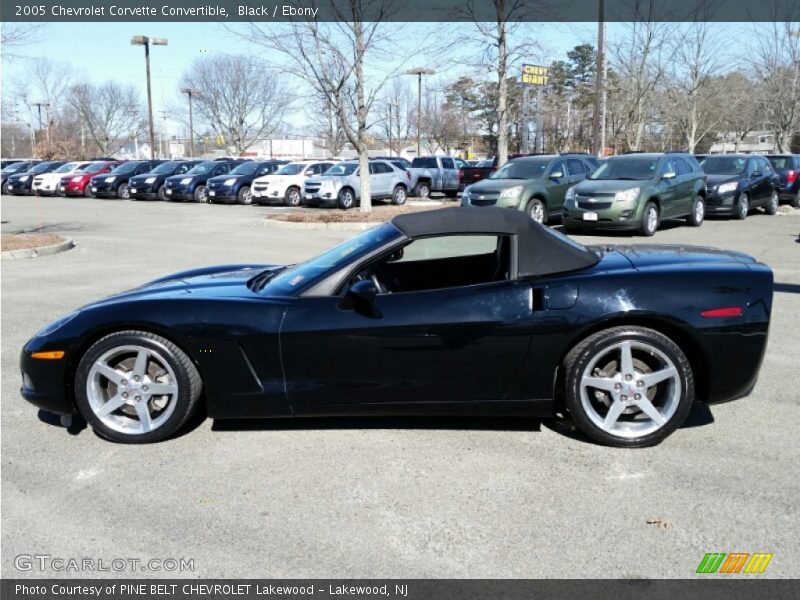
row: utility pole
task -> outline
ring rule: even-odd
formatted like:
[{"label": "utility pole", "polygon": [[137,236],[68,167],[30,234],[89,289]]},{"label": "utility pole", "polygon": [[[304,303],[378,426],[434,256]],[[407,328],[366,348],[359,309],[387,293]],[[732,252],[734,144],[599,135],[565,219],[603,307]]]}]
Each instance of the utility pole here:
[{"label": "utility pole", "polygon": [[144,46],[145,51],[146,73],[146,81],[148,109],[149,137],[151,159],[155,159],[155,143],[151,85],[150,62],[150,45],[161,45],[166,46],[169,40],[162,38],[155,38],[151,39],[146,36],[139,35],[131,37],[131,45],[139,45]]},{"label": "utility pole", "polygon": [[193,119],[192,96],[201,93],[201,90],[194,88],[181,88],[180,91],[188,96],[189,110],[189,127],[190,149],[189,157],[194,159],[194,140]]},{"label": "utility pole", "polygon": [[523,85],[523,96],[522,111],[523,115],[521,152],[528,154],[530,151],[530,143],[529,136],[530,138],[529,115],[529,86],[524,84]]},{"label": "utility pole", "polygon": [[[31,106],[36,106],[38,109],[38,115],[39,129],[40,135],[43,128],[42,117],[42,107],[50,107],[49,103],[41,102],[31,103],[30,107]],[[35,136],[34,138],[34,147],[35,145]],[[35,153],[35,146],[34,151]]]},{"label": "utility pole", "polygon": [[421,156],[421,102],[422,96],[421,92],[422,86],[422,75],[431,75],[435,73],[435,71],[431,69],[420,67],[406,71],[406,74],[417,75],[418,79],[418,94],[417,127],[417,156]]},{"label": "utility pole", "polygon": [[392,152],[392,104],[390,101],[388,104],[389,119],[388,140],[388,147],[389,155],[391,158]]},{"label": "utility pole", "polygon": [[605,35],[605,12],[604,8],[605,0],[598,0],[599,4],[596,62],[595,87],[595,102],[593,120],[593,154],[599,157],[603,155],[605,146],[605,136],[606,82]]}]

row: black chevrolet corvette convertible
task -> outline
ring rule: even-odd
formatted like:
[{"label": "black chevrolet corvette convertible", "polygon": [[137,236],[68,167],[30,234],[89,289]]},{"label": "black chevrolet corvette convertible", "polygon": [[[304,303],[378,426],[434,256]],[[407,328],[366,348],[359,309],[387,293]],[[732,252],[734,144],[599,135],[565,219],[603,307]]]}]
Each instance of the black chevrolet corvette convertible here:
[{"label": "black chevrolet corvette convertible", "polygon": [[772,270],[744,254],[714,249],[656,245],[582,246],[517,212],[499,209],[448,208],[404,215],[354,237],[301,264],[289,266],[233,265],[202,268],[170,275],[81,308],[44,327],[25,346],[21,354],[22,396],[42,409],[59,414],[80,413],[101,436],[120,442],[153,442],[175,434],[202,401],[210,418],[282,417],[341,415],[511,415],[528,418],[566,414],[593,440],[615,446],[655,445],[682,424],[696,400],[712,404],[743,397],[753,389],[766,346],[772,299]]}]

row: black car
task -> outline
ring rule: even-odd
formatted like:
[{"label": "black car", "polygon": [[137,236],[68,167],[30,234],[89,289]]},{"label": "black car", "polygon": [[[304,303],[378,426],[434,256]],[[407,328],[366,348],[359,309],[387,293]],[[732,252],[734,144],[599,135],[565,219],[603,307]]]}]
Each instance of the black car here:
[{"label": "black car", "polygon": [[10,195],[32,195],[32,184],[35,176],[51,172],[63,165],[67,161],[44,161],[32,165],[28,170],[10,175],[5,180],[4,187]]},{"label": "black car", "polygon": [[134,160],[120,164],[107,174],[100,175],[93,177],[90,181],[90,186],[92,194],[96,197],[101,198],[109,198],[130,199],[129,179],[135,176],[149,172],[153,169],[166,161],[162,160]]},{"label": "black car", "polygon": [[130,178],[128,184],[128,190],[131,198],[137,200],[149,200],[153,199],[162,200],[167,200],[165,183],[167,178],[171,176],[183,174],[204,161],[200,160],[188,160],[186,161],[172,161],[164,162],[151,171]]},{"label": "black car", "polygon": [[4,159],[0,160],[0,170],[4,169],[8,166],[15,163],[24,162],[24,159]]},{"label": "black car", "polygon": [[774,168],[779,177],[780,182],[779,187],[779,199],[788,201],[794,208],[800,208],[800,154],[783,154],[779,155],[767,155],[766,157]]},{"label": "black car", "polygon": [[14,162],[3,167],[0,171],[1,185],[1,193],[5,195],[10,194],[7,184],[8,178],[13,175],[29,172],[35,165],[41,162],[40,160],[24,160],[20,161]]},{"label": "black car", "polygon": [[744,254],[706,248],[650,245],[585,247],[518,212],[492,208],[447,208],[402,215],[349,239],[308,261],[290,266],[243,264],[200,268],[167,276],[72,311],[41,330],[21,349],[22,395],[37,407],[60,414],[80,413],[101,436],[121,442],[144,443],[163,439],[178,431],[202,401],[211,419],[349,415],[445,414],[550,417],[565,410],[590,438],[613,446],[655,445],[682,424],[696,400],[713,404],[743,397],[753,389],[766,347],[773,293],[773,274],[769,267]]},{"label": "black car", "polygon": [[213,203],[219,202],[226,203],[252,204],[251,186],[255,178],[271,174],[289,161],[281,160],[270,160],[268,161],[249,161],[240,163],[227,174],[213,177],[208,179],[206,188],[209,201]]},{"label": "black car", "polygon": [[168,177],[165,182],[165,198],[170,201],[187,201],[208,202],[208,196],[206,186],[209,179],[213,177],[227,174],[236,167],[242,164],[242,161],[228,159],[205,161],[198,164],[184,174]]},{"label": "black car", "polygon": [[702,169],[707,175],[707,190],[706,213],[710,215],[731,215],[738,219],[745,219],[752,208],[762,207],[767,214],[774,215],[777,211],[779,204],[778,189],[781,183],[770,163],[764,156],[740,154],[707,155],[700,163]]}]

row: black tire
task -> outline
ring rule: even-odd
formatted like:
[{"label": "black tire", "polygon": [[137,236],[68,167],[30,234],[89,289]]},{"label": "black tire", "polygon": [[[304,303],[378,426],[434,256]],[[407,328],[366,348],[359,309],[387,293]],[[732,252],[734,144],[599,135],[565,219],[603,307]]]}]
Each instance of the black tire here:
[{"label": "black tire", "polygon": [[249,186],[242,186],[239,190],[237,194],[237,200],[238,204],[247,205],[252,204],[252,196]]},{"label": "black tire", "polygon": [[2,189],[0,192],[4,195],[10,195],[9,186],[7,181],[2,183]]},{"label": "black tire", "polygon": [[295,207],[300,206],[301,202],[301,196],[300,189],[296,186],[290,186],[287,190],[284,199],[284,205]]},{"label": "black tire", "polygon": [[[202,389],[202,381],[196,368],[188,356],[177,346],[167,339],[149,332],[133,330],[125,330],[107,335],[92,345],[82,358],[76,370],[74,391],[76,402],[82,416],[93,429],[101,436],[112,441],[123,443],[145,443],[161,441],[171,436],[183,426],[195,409]],[[177,397],[171,400],[175,405],[173,412],[159,427],[146,433],[123,433],[106,425],[94,412],[87,395],[87,380],[93,364],[105,353],[117,347],[134,345],[157,351],[169,364],[176,376],[178,389]]]},{"label": "black tire", "polygon": [[348,188],[343,188],[340,192],[337,200],[337,204],[340,209],[345,210],[349,210],[355,206],[355,195],[352,189]]},{"label": "black tire", "polygon": [[691,208],[691,211],[687,218],[688,224],[694,227],[698,227],[703,224],[705,215],[705,200],[701,195],[696,196]]},{"label": "black tire", "polygon": [[391,204],[399,206],[405,204],[407,199],[407,192],[405,187],[401,185],[398,185],[394,188],[391,199]]},{"label": "black tire", "polygon": [[[650,237],[654,235],[658,229],[659,223],[659,213],[658,208],[654,202],[648,201],[643,210],[639,227],[639,231],[640,235]],[[653,212],[655,213],[653,217]]]},{"label": "black tire", "polygon": [[[580,430],[593,440],[605,445],[619,447],[646,447],[658,444],[684,423],[690,412],[695,398],[693,373],[689,362],[682,350],[668,337],[652,329],[632,326],[623,326],[606,329],[591,335],[580,342],[567,354],[562,365],[564,372],[564,396],[566,407],[572,419]],[[658,350],[668,357],[675,366],[680,384],[680,391],[674,411],[664,424],[651,433],[637,437],[624,437],[610,433],[596,424],[586,410],[581,397],[581,379],[586,368],[591,366],[591,362],[617,344],[625,341],[640,342]],[[597,398],[592,397],[589,401],[599,403]],[[662,392],[656,389],[655,397]],[[637,409],[633,408],[634,417]]]},{"label": "black tire", "polygon": [[526,214],[534,221],[543,225],[547,225],[548,221],[548,213],[546,204],[540,198],[531,198],[526,205],[525,210]]},{"label": "black tire", "polygon": [[162,201],[166,201],[167,199],[166,190],[165,185],[162,185],[158,188],[157,193],[157,199]]},{"label": "black tire", "polygon": [[800,190],[798,190],[798,191],[795,195],[790,202],[791,206],[795,208],[800,208]]},{"label": "black tire", "polygon": [[430,185],[426,182],[418,182],[415,187],[413,195],[420,198],[428,198],[430,195]]},{"label": "black tire", "polygon": [[780,202],[779,197],[777,190],[773,189],[770,198],[764,206],[764,210],[767,215],[774,215],[777,213]]},{"label": "black tire", "polygon": [[91,184],[87,183],[83,191],[83,196],[87,198],[91,198],[95,196],[93,194],[91,191]]},{"label": "black tire", "polygon": [[746,192],[742,192],[737,200],[735,207],[735,211],[734,215],[737,220],[743,220],[747,218],[749,212],[750,206],[749,197]]},{"label": "black tire", "polygon": [[129,190],[129,187],[127,183],[121,183],[116,190],[116,195],[118,199],[128,200],[131,198]]},{"label": "black tire", "polygon": [[456,190],[449,190],[445,191],[445,196],[448,198],[457,198],[458,196],[458,191]]},{"label": "black tire", "polygon": [[205,203],[209,203],[209,198],[206,191],[206,187],[203,185],[198,185],[193,192],[193,200],[196,202]]}]

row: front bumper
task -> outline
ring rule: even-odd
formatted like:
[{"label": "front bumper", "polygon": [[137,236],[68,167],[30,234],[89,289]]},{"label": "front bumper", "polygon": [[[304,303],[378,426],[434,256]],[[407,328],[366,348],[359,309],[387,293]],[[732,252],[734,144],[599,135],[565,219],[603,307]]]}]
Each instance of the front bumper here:
[{"label": "front bumper", "polygon": [[338,190],[324,190],[320,189],[315,191],[306,191],[304,188],[302,196],[301,203],[302,205],[316,206],[335,205],[338,197]]},{"label": "front bumper", "polygon": [[31,353],[40,349],[31,347],[35,340],[31,340],[23,349],[20,356],[20,365],[22,377],[22,384],[20,392],[24,399],[40,409],[57,414],[73,414],[77,411],[66,393],[66,370],[67,360],[66,356],[59,360],[41,360],[32,358]]},{"label": "front bumper", "polygon": [[263,204],[267,204],[278,203],[283,204],[285,200],[285,190],[275,187],[258,187],[264,184],[259,184],[259,186],[254,185],[251,187],[252,195],[252,199],[254,203]]},{"label": "front bumper", "polygon": [[630,206],[615,206],[612,201],[612,207],[599,209],[584,209],[577,206],[564,206],[562,210],[562,224],[573,229],[589,229],[636,230],[640,225],[642,207],[637,204]]},{"label": "front bumper", "polygon": [[117,187],[121,182],[108,182],[102,181],[97,183],[93,182],[89,182],[90,190],[96,197],[105,198],[117,198]]},{"label": "front bumper", "polygon": [[58,194],[58,189],[60,184],[48,184],[38,185],[38,186],[34,184],[31,188],[32,193],[36,195],[47,196],[52,196]]},{"label": "front bumper", "polygon": [[796,198],[800,198],[800,183],[795,183],[795,184],[788,186],[779,189],[779,200],[795,200]]},{"label": "front bumper", "polygon": [[738,193],[729,193],[722,196],[713,192],[707,197],[705,211],[707,215],[732,215],[736,213],[736,203],[738,199]]},{"label": "front bumper", "polygon": [[237,201],[237,191],[232,186],[216,185],[207,185],[207,192],[209,201],[213,203],[220,202],[228,203]]},{"label": "front bumper", "polygon": [[27,182],[18,182],[8,182],[8,190],[10,194],[19,195],[32,195],[31,184]]},{"label": "front bumper", "polygon": [[171,185],[167,184],[165,191],[165,195],[168,200],[176,200],[180,201],[189,200],[194,200],[193,190],[190,184],[183,184]]},{"label": "front bumper", "polygon": [[155,199],[158,197],[157,190],[157,186],[154,184],[142,183],[131,181],[129,183],[129,192],[132,199],[142,200],[145,199]]}]

